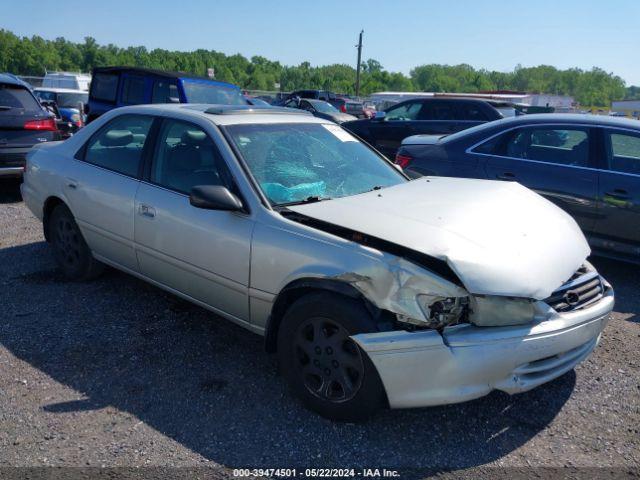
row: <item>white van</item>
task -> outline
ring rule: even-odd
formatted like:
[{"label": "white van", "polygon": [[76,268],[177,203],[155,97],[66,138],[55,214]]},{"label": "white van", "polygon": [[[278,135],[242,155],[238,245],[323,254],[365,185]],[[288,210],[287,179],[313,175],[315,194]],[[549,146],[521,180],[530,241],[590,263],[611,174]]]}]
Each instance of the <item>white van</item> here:
[{"label": "white van", "polygon": [[43,80],[42,87],[49,88],[63,88],[68,89],[88,91],[91,80],[91,75],[89,74],[64,72],[47,72]]}]

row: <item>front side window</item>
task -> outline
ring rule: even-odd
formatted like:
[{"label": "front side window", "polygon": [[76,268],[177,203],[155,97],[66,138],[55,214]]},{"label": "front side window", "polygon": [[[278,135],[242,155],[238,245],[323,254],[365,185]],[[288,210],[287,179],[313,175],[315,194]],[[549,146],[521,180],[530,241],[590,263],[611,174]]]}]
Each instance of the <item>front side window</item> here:
[{"label": "front side window", "polygon": [[151,171],[151,182],[180,193],[189,194],[194,186],[205,185],[223,185],[231,188],[230,176],[218,150],[213,141],[202,128],[190,123],[176,120],[164,120],[158,138]]},{"label": "front side window", "polygon": [[385,121],[405,121],[416,120],[420,111],[422,107],[422,102],[408,102],[403,104],[395,106],[391,108],[385,112]]},{"label": "front side window", "polygon": [[91,87],[91,96],[97,100],[112,102],[116,102],[119,74],[103,73],[98,73],[92,78]]},{"label": "front side window", "polygon": [[143,151],[154,117],[139,115],[122,115],[110,121],[90,139],[86,146],[84,157],[84,161],[131,177],[138,177],[142,160]]},{"label": "front side window", "polygon": [[605,132],[605,140],[607,148],[608,166],[610,170],[618,172],[640,175],[640,134],[627,133],[619,131],[612,130]]},{"label": "front side window", "polygon": [[407,181],[396,169],[338,125],[309,123],[288,123],[284,124],[259,124],[232,125],[225,128],[263,192],[273,205],[280,205],[301,202],[311,198],[326,199],[353,195],[398,184]]},{"label": "front side window", "polygon": [[145,103],[145,80],[143,77],[127,76],[123,80],[122,95],[122,101],[127,104],[140,104]]},{"label": "front side window", "polygon": [[199,103],[229,105],[246,105],[247,103],[241,93],[240,89],[233,87],[206,81],[184,80],[183,83],[187,101],[189,103]]}]

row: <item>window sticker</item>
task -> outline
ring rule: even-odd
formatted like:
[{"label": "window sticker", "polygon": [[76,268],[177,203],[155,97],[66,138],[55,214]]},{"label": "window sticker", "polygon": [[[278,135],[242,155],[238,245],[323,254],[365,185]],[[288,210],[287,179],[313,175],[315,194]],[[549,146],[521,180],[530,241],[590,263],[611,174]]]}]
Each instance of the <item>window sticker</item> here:
[{"label": "window sticker", "polygon": [[357,139],[337,125],[323,124],[321,125],[330,132],[336,137],[343,142],[356,142]]}]

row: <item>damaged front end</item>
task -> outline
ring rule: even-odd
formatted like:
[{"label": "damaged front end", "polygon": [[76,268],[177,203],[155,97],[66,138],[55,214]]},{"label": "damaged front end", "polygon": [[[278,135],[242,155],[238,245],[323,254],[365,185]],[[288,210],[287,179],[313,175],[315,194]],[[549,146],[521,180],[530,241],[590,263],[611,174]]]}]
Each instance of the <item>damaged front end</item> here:
[{"label": "damaged front end", "polygon": [[349,272],[333,276],[332,279],[350,284],[379,309],[389,312],[395,317],[395,328],[408,330],[425,329],[441,330],[446,327],[464,323],[471,323],[481,326],[519,325],[532,322],[536,316],[535,301],[528,299],[469,294],[462,282],[446,262],[381,239],[315,219],[290,211],[282,211],[284,215],[289,219],[357,243],[365,247],[374,249],[385,254],[386,259],[385,268],[368,271]]}]

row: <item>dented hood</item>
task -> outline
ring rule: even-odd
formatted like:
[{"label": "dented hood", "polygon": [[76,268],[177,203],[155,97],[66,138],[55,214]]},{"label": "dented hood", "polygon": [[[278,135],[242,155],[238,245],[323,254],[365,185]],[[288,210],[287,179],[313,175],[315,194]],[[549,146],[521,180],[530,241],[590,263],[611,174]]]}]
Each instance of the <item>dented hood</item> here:
[{"label": "dented hood", "polygon": [[304,205],[290,206],[292,210],[312,218],[347,228],[400,245],[445,261],[458,276],[468,291],[475,294],[499,295],[542,299],[547,297],[575,272],[591,252],[577,223],[566,213],[536,193],[516,183],[440,177],[424,177],[413,181],[376,191]]}]

